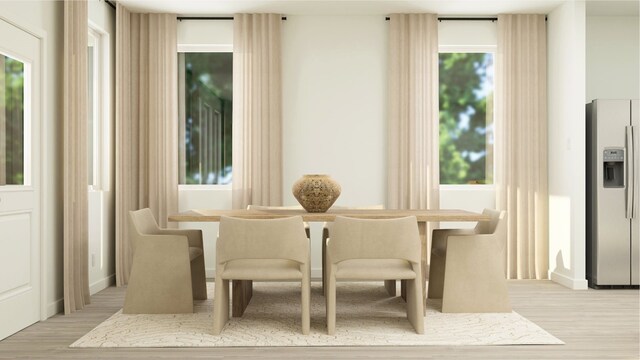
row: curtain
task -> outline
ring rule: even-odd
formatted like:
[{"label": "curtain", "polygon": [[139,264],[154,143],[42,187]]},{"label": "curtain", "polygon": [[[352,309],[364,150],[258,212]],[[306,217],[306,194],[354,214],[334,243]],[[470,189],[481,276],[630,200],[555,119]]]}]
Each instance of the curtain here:
[{"label": "curtain", "polygon": [[175,15],[165,14],[142,14],[132,13],[118,3],[116,14],[116,181],[116,280],[118,286],[126,284],[130,273],[132,255],[128,231],[128,211],[149,207],[162,228],[175,225],[168,222],[168,216],[178,211],[178,177],[177,42],[177,20]]},{"label": "curtain", "polygon": [[388,207],[392,209],[437,209],[439,205],[439,157],[438,76],[438,45],[437,16],[432,14],[392,14],[390,18],[388,144]]},{"label": "curtain", "polygon": [[64,1],[64,60],[63,109],[64,113],[63,128],[63,137],[64,141],[63,158],[64,189],[63,198],[63,267],[64,309],[66,314],[83,309],[86,304],[90,303],[88,272],[88,129],[87,121],[88,109],[88,6],[86,1]]},{"label": "curtain", "polygon": [[508,231],[506,249],[507,257],[506,261],[507,277],[514,279],[546,279],[548,270],[548,225],[547,146],[547,104],[546,27],[544,15],[500,15],[498,19],[498,52],[496,62],[496,137],[495,141],[497,208],[507,211]]},{"label": "curtain", "polygon": [[[389,77],[388,152],[387,204],[389,209],[439,209],[439,104],[438,45],[437,16],[433,14],[394,14],[390,16]],[[429,222],[425,228],[426,249],[431,249],[431,232],[439,224]],[[430,259],[427,255],[427,266]],[[428,272],[428,267],[422,271]]]},{"label": "curtain", "polygon": [[232,139],[233,161],[232,200],[233,208],[246,208],[248,204],[277,206],[282,204],[282,122],[281,107],[282,101],[281,78],[281,16],[276,14],[235,14],[234,19],[233,89],[233,116]]}]

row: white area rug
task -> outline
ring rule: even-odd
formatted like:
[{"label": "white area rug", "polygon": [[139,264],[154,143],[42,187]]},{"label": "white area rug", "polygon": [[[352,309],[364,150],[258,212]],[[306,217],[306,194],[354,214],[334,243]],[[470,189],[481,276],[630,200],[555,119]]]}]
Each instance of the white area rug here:
[{"label": "white area rug", "polygon": [[[311,334],[306,336],[301,334],[299,284],[291,283],[254,283],[254,295],[243,317],[231,319],[220,336],[212,336],[212,300],[197,302],[194,314],[158,315],[126,315],[118,312],[71,345],[71,347],[239,347],[272,346],[389,346],[464,345],[564,344],[563,342],[515,312],[502,314],[444,314],[439,311],[440,303],[429,302],[425,319],[425,335],[417,335],[406,318],[405,305],[401,297],[389,297],[381,282],[375,283],[339,283],[337,291],[337,319],[335,336],[327,336],[326,331],[324,298],[319,283],[312,283],[311,308]],[[213,283],[208,283],[209,299],[213,297]]]}]

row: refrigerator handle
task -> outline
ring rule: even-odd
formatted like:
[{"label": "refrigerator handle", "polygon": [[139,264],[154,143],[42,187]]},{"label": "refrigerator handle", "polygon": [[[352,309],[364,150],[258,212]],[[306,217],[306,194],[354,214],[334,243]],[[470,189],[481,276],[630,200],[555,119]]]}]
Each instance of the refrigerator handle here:
[{"label": "refrigerator handle", "polygon": [[634,218],[635,214],[634,208],[635,198],[636,194],[634,174],[635,170],[634,168],[635,164],[635,153],[634,130],[634,126],[626,126],[626,131],[627,159],[627,179],[626,213],[625,217],[629,219]]}]

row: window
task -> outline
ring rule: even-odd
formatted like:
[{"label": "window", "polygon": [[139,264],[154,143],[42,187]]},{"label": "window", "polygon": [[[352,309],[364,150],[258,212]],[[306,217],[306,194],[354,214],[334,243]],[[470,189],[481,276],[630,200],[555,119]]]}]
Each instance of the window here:
[{"label": "window", "polygon": [[179,83],[180,145],[180,184],[201,184],[222,185],[231,184],[232,168],[232,145],[231,141],[232,123],[232,70],[233,56],[231,52],[187,52],[178,54]]},{"label": "window", "polygon": [[493,184],[493,176],[493,52],[440,52],[439,57],[439,117],[440,147],[439,151],[440,167],[440,184],[458,185],[463,184]]},{"label": "window", "polygon": [[0,185],[25,185],[25,159],[24,148],[25,140],[25,63],[0,53]]}]

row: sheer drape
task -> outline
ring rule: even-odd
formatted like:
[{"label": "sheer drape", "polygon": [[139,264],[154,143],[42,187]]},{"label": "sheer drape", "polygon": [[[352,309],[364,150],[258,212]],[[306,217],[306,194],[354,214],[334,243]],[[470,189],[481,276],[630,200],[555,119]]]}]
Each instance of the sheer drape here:
[{"label": "sheer drape", "polygon": [[178,211],[178,173],[177,50],[177,20],[175,15],[165,14],[142,14],[132,13],[117,3],[116,22],[116,203],[116,279],[119,286],[128,283],[132,256],[128,233],[128,211],[147,207],[151,209],[161,227],[170,227],[175,224],[168,223],[168,216]]},{"label": "sheer drape", "polygon": [[389,77],[388,153],[388,208],[393,209],[437,209],[439,205],[439,160],[438,75],[438,45],[437,16],[432,14],[394,14],[390,16]]},{"label": "sheer drape", "polygon": [[234,208],[245,208],[249,205],[282,205],[282,127],[281,52],[281,16],[276,14],[234,14],[233,87],[233,159],[232,202]]},{"label": "sheer drape", "polygon": [[496,130],[495,151],[497,171],[496,182],[498,208],[507,211],[508,232],[506,248],[507,252],[506,266],[508,279],[546,279],[548,270],[548,231],[547,140],[546,27],[544,15],[500,15],[498,19],[498,54],[496,64]]},{"label": "sheer drape", "polygon": [[[392,14],[390,18],[389,57],[389,102],[388,125],[388,167],[387,204],[389,209],[439,209],[439,121],[438,88],[439,84],[438,65],[438,39],[437,16],[433,14]],[[430,249],[432,229],[439,227],[437,223],[428,223],[425,230],[426,249]],[[422,270],[428,274],[428,267]]]},{"label": "sheer drape", "polygon": [[63,127],[64,151],[63,149],[64,164],[63,169],[64,179],[63,242],[64,309],[66,314],[82,309],[90,302],[88,274],[88,137],[87,129],[88,97],[88,51],[88,8],[86,0],[64,1],[64,95],[63,104],[64,108]]}]

